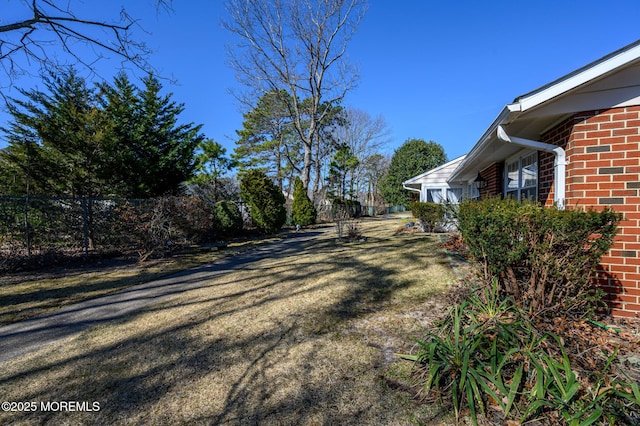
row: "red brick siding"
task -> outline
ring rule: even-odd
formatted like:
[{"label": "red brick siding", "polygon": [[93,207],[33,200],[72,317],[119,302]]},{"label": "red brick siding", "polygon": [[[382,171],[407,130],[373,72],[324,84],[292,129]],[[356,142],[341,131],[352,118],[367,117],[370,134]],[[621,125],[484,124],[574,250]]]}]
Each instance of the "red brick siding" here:
[{"label": "red brick siding", "polygon": [[485,187],[480,189],[480,197],[485,198],[491,196],[502,195],[503,177],[503,163],[495,163],[480,172],[480,175],[487,183]]},{"label": "red brick siding", "polygon": [[[566,208],[589,208],[600,210],[608,206],[625,215],[612,248],[602,260],[596,280],[607,293],[607,300],[615,316],[640,317],[640,115],[640,105],[599,111],[582,112],[563,122],[542,136],[542,141],[564,147],[568,162],[566,170]],[[539,153],[539,200],[547,206],[553,205],[553,154]]]}]

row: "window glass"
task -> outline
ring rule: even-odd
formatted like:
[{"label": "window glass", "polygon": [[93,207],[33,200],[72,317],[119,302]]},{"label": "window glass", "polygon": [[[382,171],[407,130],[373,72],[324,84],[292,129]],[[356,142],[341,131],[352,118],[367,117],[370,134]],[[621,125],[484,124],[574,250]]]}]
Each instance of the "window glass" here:
[{"label": "window glass", "polygon": [[460,201],[462,197],[463,189],[461,188],[449,188],[447,191],[447,201],[451,203],[456,204]]},{"label": "window glass", "polygon": [[480,197],[480,192],[476,184],[474,183],[473,183],[469,185],[469,197],[472,199],[479,199]]},{"label": "window glass", "polygon": [[507,165],[507,182],[506,186],[507,190],[511,190],[515,189],[517,190],[519,186],[519,161],[514,162]]},{"label": "window glass", "polygon": [[442,203],[442,189],[428,189],[427,192],[427,201],[430,202],[438,203]]},{"label": "window glass", "polygon": [[522,166],[522,188],[533,187],[537,186],[537,176],[538,172],[537,167],[537,152],[523,158],[521,162]]},{"label": "window glass", "polygon": [[505,196],[520,200],[536,200],[537,196],[538,171],[537,152],[534,152],[527,155],[519,157],[519,158],[506,164],[505,183]]}]

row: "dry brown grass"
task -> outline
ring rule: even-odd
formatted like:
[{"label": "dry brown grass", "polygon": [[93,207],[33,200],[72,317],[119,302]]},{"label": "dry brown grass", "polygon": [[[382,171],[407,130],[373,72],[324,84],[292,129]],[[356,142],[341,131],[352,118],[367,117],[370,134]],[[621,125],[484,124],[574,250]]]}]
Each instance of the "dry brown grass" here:
[{"label": "dry brown grass", "polygon": [[96,401],[101,404],[99,412],[0,413],[0,423],[105,424],[397,424],[434,423],[438,412],[415,404],[412,389],[407,388],[408,367],[392,354],[411,350],[410,336],[420,336],[425,325],[443,308],[437,299],[455,280],[448,261],[435,236],[394,234],[399,220],[373,220],[361,223],[366,242],[344,243],[336,241],[334,229],[325,229],[314,242],[295,252],[284,252],[273,258],[251,264],[242,270],[222,276],[129,318],[93,329],[25,357],[4,364],[0,376],[3,401]]},{"label": "dry brown grass", "polygon": [[[223,257],[240,253],[253,248],[259,245],[275,241],[281,237],[272,237],[253,240],[231,242],[224,251],[206,250],[194,253],[190,251],[171,257],[136,263],[124,260],[115,262],[106,260],[103,265],[99,264],[88,267],[89,272],[82,267],[72,269],[59,268],[45,272],[4,275],[0,287],[0,326],[46,314],[67,305],[109,294],[137,284],[150,281],[182,270],[216,261]],[[120,266],[104,267],[111,263],[121,263]]]}]

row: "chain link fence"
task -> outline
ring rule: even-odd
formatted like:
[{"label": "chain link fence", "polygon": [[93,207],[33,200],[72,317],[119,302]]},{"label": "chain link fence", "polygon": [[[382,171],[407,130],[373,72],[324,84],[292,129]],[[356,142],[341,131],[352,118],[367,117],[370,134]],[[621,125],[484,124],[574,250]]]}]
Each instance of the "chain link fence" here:
[{"label": "chain link fence", "polygon": [[[213,203],[194,196],[145,199],[88,198],[33,196],[0,196],[0,271],[10,269],[25,263],[55,263],[58,258],[99,256],[111,254],[132,253],[144,256],[183,245],[213,241],[222,235],[212,213]],[[318,210],[318,220],[322,222],[333,222],[346,215],[350,217],[373,216],[398,211],[398,207],[322,204]],[[237,205],[244,222],[244,229],[250,228],[251,224],[246,207],[238,200]]]},{"label": "chain link fence", "polygon": [[[212,204],[196,197],[170,197],[140,200],[132,199],[51,197],[39,196],[1,196],[0,201],[0,270],[9,268],[17,262],[37,259],[41,261],[57,257],[87,257],[92,254],[136,252],[140,255],[178,245],[196,243],[215,239],[219,233],[211,213]],[[239,203],[240,212],[244,211],[243,206]]]}]

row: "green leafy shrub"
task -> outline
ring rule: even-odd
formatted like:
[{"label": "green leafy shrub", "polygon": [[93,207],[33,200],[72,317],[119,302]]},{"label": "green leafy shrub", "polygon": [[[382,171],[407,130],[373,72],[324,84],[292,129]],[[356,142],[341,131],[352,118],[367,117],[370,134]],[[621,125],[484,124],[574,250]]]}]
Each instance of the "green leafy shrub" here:
[{"label": "green leafy shrub", "polygon": [[[560,337],[539,331],[526,313],[509,299],[501,298],[496,279],[492,285],[473,290],[461,303],[453,306],[438,330],[428,333],[425,339],[417,340],[419,350],[415,355],[400,355],[417,363],[415,375],[429,397],[451,406],[458,420],[463,414],[469,413],[475,425],[480,415],[489,413],[488,407],[493,405],[491,413],[500,413],[499,425],[510,419],[523,423],[543,418],[550,420],[552,424],[588,425],[600,420],[610,424],[625,424],[640,408],[640,390],[638,384],[620,379],[620,371],[613,371],[616,352],[598,358],[601,367],[594,377],[589,372],[580,370],[571,358]],[[585,354],[580,346],[578,357]]]},{"label": "green leafy shrub", "polygon": [[414,217],[418,219],[426,232],[433,232],[435,228],[438,224],[443,222],[444,216],[444,206],[441,204],[430,202],[414,202],[410,204],[410,209]]},{"label": "green leafy shrub", "polygon": [[589,211],[548,209],[530,202],[520,202],[510,199],[502,200],[494,198],[477,202],[468,201],[461,204],[457,215],[458,227],[473,257],[481,263],[486,278],[497,277],[502,294],[511,298],[530,313],[551,315],[560,312],[583,312],[591,309],[599,297],[592,284],[593,273],[601,257],[611,247],[621,215],[607,208],[601,212]]},{"label": "green leafy shrub", "polygon": [[233,235],[242,231],[243,225],[243,220],[241,212],[236,203],[231,201],[220,201],[215,204],[213,210],[213,219],[217,230],[223,235]]},{"label": "green leafy shrub", "polygon": [[292,208],[292,220],[293,224],[304,226],[316,224],[317,212],[304,187],[302,181],[299,177],[296,177],[294,181],[294,186]]},{"label": "green leafy shrub", "polygon": [[276,185],[262,171],[253,169],[248,171],[242,178],[240,184],[240,193],[241,197],[247,204],[249,208],[249,213],[252,220],[257,227],[264,232],[269,233],[274,233],[280,230],[286,221],[285,197]]}]

